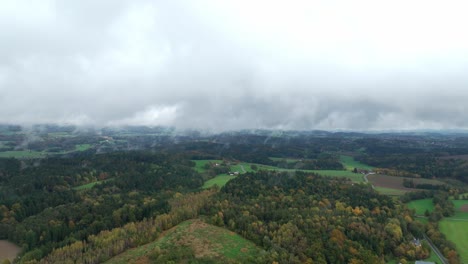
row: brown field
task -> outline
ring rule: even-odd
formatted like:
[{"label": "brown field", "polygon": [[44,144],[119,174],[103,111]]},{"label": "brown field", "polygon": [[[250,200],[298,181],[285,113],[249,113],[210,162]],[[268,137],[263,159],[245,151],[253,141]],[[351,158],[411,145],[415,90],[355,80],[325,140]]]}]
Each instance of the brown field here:
[{"label": "brown field", "polygon": [[21,249],[21,248],[12,243],[5,240],[0,240],[0,263],[2,263],[5,259],[9,259],[11,261],[20,253]]},{"label": "brown field", "polygon": [[377,174],[373,174],[375,175],[368,175],[368,180],[376,187],[380,187],[394,189],[403,191],[407,192],[408,191],[414,191],[419,189],[408,188],[404,187],[403,184],[403,180],[406,179],[411,179],[413,180],[415,184],[429,184],[438,185],[443,184],[443,183],[437,180],[428,179],[414,178],[408,178],[392,176],[383,175]]}]

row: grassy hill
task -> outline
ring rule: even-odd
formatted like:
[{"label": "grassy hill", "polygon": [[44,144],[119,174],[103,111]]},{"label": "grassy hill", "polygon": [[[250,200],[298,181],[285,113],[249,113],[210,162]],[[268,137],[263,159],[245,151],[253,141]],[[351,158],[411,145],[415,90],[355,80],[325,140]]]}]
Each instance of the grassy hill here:
[{"label": "grassy hill", "polygon": [[183,222],[175,227],[163,233],[158,239],[151,243],[127,251],[107,261],[108,264],[145,263],[248,263],[261,251],[253,243],[243,238],[237,234],[226,229],[208,224],[198,219],[194,219]]}]

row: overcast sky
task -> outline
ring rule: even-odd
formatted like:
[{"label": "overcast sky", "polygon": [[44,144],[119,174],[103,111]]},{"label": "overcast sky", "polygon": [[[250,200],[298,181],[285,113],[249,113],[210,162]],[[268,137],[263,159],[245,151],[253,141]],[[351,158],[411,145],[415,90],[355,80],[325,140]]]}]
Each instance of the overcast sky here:
[{"label": "overcast sky", "polygon": [[468,3],[464,1],[393,0],[383,1],[291,0],[287,1],[261,0],[159,0],[98,0],[62,1],[1,0],[0,8],[0,123],[52,123],[107,126],[118,125],[160,125],[218,131],[252,128],[287,129],[345,129],[356,130],[468,128]]}]

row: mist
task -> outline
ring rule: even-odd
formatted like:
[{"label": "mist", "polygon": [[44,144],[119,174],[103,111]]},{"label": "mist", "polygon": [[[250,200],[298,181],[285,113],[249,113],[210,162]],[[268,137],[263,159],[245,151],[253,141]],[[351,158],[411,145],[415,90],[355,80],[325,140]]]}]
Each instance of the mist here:
[{"label": "mist", "polygon": [[467,129],[468,125],[467,112],[468,86],[468,34],[464,28],[468,23],[468,19],[464,13],[467,4],[462,1],[422,1],[381,3],[373,1],[217,1],[213,0],[187,1],[178,0],[172,1],[42,1],[38,3],[20,0],[0,2],[0,29],[3,36],[0,45],[0,122],[26,125],[48,123],[98,127],[130,125],[161,126],[216,131],[247,129],[307,129],[346,130]]}]

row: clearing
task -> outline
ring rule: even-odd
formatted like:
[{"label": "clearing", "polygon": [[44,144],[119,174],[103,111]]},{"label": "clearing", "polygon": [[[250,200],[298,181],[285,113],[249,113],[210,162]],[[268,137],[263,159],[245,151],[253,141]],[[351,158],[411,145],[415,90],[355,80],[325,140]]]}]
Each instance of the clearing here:
[{"label": "clearing", "polygon": [[427,198],[427,199],[414,200],[410,202],[407,204],[408,208],[416,210],[415,211],[416,215],[423,216],[424,216],[425,211],[427,210],[431,213],[434,208],[434,205],[431,198]]},{"label": "clearing", "polygon": [[221,188],[222,187],[229,181],[237,176],[232,175],[222,174],[221,174],[213,178],[206,181],[202,187],[204,189],[206,189],[216,185]]},{"label": "clearing", "polygon": [[8,259],[11,261],[21,252],[21,248],[14,244],[6,240],[0,240],[0,262],[1,264],[4,260]]},{"label": "clearing", "polygon": [[373,170],[375,167],[361,163],[361,162],[354,160],[355,159],[351,156],[344,155],[340,155],[340,160],[343,165],[346,169],[347,170],[351,171],[355,169],[354,168],[366,170]]},{"label": "clearing", "polygon": [[243,238],[239,235],[226,229],[208,224],[198,219],[195,219],[186,221],[163,233],[158,239],[153,242],[127,251],[105,262],[110,264],[143,263],[166,263],[170,262],[179,263],[249,263],[251,259],[258,255],[260,250],[254,243]]}]

